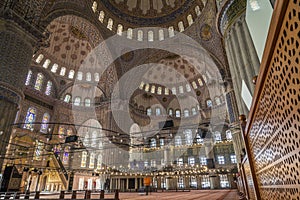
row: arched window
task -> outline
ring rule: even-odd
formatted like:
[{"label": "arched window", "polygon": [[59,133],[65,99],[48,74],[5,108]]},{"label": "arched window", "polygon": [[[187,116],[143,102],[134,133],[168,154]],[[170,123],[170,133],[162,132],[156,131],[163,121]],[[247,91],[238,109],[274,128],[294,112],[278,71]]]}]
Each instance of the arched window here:
[{"label": "arched window", "polygon": [[176,92],[176,87],[173,87],[172,90],[172,94],[175,95],[176,95],[177,91]]},{"label": "arched window", "polygon": [[99,17],[99,21],[102,23],[104,22],[105,15],[104,11],[100,11]]},{"label": "arched window", "polygon": [[208,100],[206,100],[207,107],[210,107],[208,108],[212,107],[212,102],[209,98]]},{"label": "arched window", "polygon": [[185,109],[184,112],[184,117],[189,117],[190,114],[188,109]]},{"label": "arched window", "polygon": [[198,6],[195,7],[195,12],[198,17],[201,13],[200,7]]},{"label": "arched window", "polygon": [[205,83],[207,83],[207,79],[206,75],[202,75],[202,77]]},{"label": "arched window", "polygon": [[160,140],[160,147],[164,146],[164,139],[162,137]]},{"label": "arched window", "polygon": [[110,30],[112,30],[113,26],[113,19],[109,18],[108,21],[107,28]]},{"label": "arched window", "polygon": [[184,93],[183,86],[179,86],[179,93],[183,94]]},{"label": "arched window", "polygon": [[63,139],[65,136],[65,130],[64,126],[59,126],[58,135],[59,138]]},{"label": "arched window", "polygon": [[199,88],[198,87],[195,81],[193,81],[192,84],[193,88],[195,89]]},{"label": "arched window", "polygon": [[196,115],[197,113],[197,111],[195,107],[192,107],[191,112],[192,110],[192,115]]},{"label": "arched window", "polygon": [[220,105],[221,103],[220,97],[215,97],[215,101],[216,105]]},{"label": "arched window", "polygon": [[147,108],[146,111],[148,116],[151,116],[152,112],[151,108]]},{"label": "arched window", "polygon": [[37,57],[36,62],[37,63],[39,63],[43,60],[44,56],[45,55],[41,54]]},{"label": "arched window", "polygon": [[92,169],[94,168],[95,164],[95,153],[91,153],[90,155],[89,164],[89,168]]},{"label": "arched window", "polygon": [[181,136],[177,136],[179,135],[175,136],[175,146],[179,146],[183,144],[182,143]]},{"label": "arched window", "polygon": [[74,77],[75,71],[74,70],[70,70],[69,73],[68,77],[69,79],[73,79]]},{"label": "arched window", "polygon": [[217,131],[214,133],[214,137],[216,142],[220,142],[222,140],[221,133]]},{"label": "arched window", "polygon": [[139,41],[143,41],[143,31],[142,30],[138,30],[137,40]]},{"label": "arched window", "polygon": [[76,97],[74,101],[74,105],[76,106],[80,106],[81,100],[81,98],[80,97]]},{"label": "arched window", "polygon": [[70,94],[66,94],[64,98],[64,102],[65,102],[69,103],[71,99],[71,95]]},{"label": "arched window", "polygon": [[154,35],[153,31],[148,31],[148,41],[152,42],[153,40],[154,42]]},{"label": "arched window", "polygon": [[182,21],[181,20],[178,24],[179,31],[182,32],[185,30],[184,25]]},{"label": "arched window", "polygon": [[128,28],[127,31],[127,37],[128,39],[132,39],[133,37],[133,29],[132,28]]},{"label": "arched window", "polygon": [[42,85],[43,85],[44,75],[42,73],[38,73],[37,76],[36,82],[35,83],[35,87],[34,88],[39,91],[41,91]]},{"label": "arched window", "polygon": [[188,157],[188,165],[193,166],[195,165],[195,158],[193,157]]},{"label": "arched window", "polygon": [[85,101],[85,105],[86,107],[90,107],[91,105],[91,99],[90,98],[86,98]]},{"label": "arched window", "polygon": [[97,10],[97,3],[98,2],[94,1],[92,7],[93,12],[96,12]]},{"label": "arched window", "polygon": [[165,30],[161,29],[159,31],[159,41],[165,40],[164,39],[164,31]]},{"label": "arched window", "polygon": [[140,84],[139,89],[141,89],[141,91],[144,87],[145,83],[142,81]]},{"label": "arched window", "polygon": [[203,82],[200,77],[199,79],[198,77],[198,82],[200,87],[203,86]]},{"label": "arched window", "polygon": [[81,167],[86,167],[87,156],[87,152],[85,151],[83,151],[81,157],[82,155],[81,160]]},{"label": "arched window", "polygon": [[156,110],[156,116],[162,115],[161,114],[161,108],[157,107]]},{"label": "arched window", "polygon": [[171,107],[168,111],[169,116],[173,116],[173,109]]},{"label": "arched window", "polygon": [[145,89],[146,92],[149,92],[149,86],[150,88],[149,84],[146,84]]},{"label": "arched window", "polygon": [[77,80],[82,80],[83,78],[83,73],[79,71],[77,74]]},{"label": "arched window", "polygon": [[58,68],[58,64],[55,63],[55,65],[54,63],[51,69],[51,72],[56,73]]},{"label": "arched window", "polygon": [[86,81],[89,81],[87,82],[91,81],[91,74],[92,73],[88,72],[86,74]]},{"label": "arched window", "polygon": [[155,87],[156,89],[155,85],[152,85],[151,89],[151,93],[155,93]]},{"label": "arched window", "polygon": [[174,31],[174,27],[172,26],[171,25],[168,29],[169,35],[169,37],[174,37],[175,35]]},{"label": "arched window", "polygon": [[63,157],[63,161],[62,159],[63,163],[67,164],[65,163],[68,163],[69,159],[69,153],[70,147],[65,147]]},{"label": "arched window", "polygon": [[51,62],[49,59],[46,59],[43,65],[43,68],[47,69],[49,66]]},{"label": "arched window", "polygon": [[179,166],[183,166],[183,158],[178,158],[177,161],[177,165]]},{"label": "arched window", "polygon": [[94,76],[96,82],[99,82],[100,79],[99,74],[100,73],[95,73]]},{"label": "arched window", "polygon": [[194,23],[192,15],[191,14],[187,16],[187,20],[190,27],[193,23]]},{"label": "arched window", "polygon": [[97,169],[100,170],[101,169],[102,161],[102,155],[100,154],[98,154],[97,163]]},{"label": "arched window", "polygon": [[36,109],[32,107],[30,107],[27,112],[24,125],[23,128],[28,129],[29,129],[29,130],[33,128],[33,123],[35,122],[36,116]]},{"label": "arched window", "polygon": [[31,79],[32,75],[32,71],[30,70],[29,69],[26,79],[25,84],[26,86],[30,84]]},{"label": "arched window", "polygon": [[169,89],[167,88],[165,88],[165,95],[169,95]]},{"label": "arched window", "polygon": [[189,83],[187,84],[186,85],[186,90],[187,92],[191,92],[191,87]]},{"label": "arched window", "polygon": [[160,95],[162,94],[162,87],[158,87],[157,90],[157,94]]},{"label": "arched window", "polygon": [[150,147],[152,148],[156,148],[156,140],[157,139],[153,138],[150,140]]},{"label": "arched window", "polygon": [[181,111],[180,110],[176,110],[175,112],[175,116],[178,118],[182,117],[181,116]]},{"label": "arched window", "polygon": [[193,140],[192,131],[191,129],[188,129],[184,131],[186,143],[186,145],[192,145],[193,144]]},{"label": "arched window", "polygon": [[60,71],[60,76],[65,76],[66,70],[65,66],[64,68],[63,66]]},{"label": "arched window", "polygon": [[204,140],[201,138],[199,132],[196,136],[196,140],[197,144],[203,144]]},{"label": "arched window", "polygon": [[226,133],[226,139],[228,140],[232,140],[232,132],[229,130],[227,130]]},{"label": "arched window", "polygon": [[123,25],[119,24],[118,23],[117,34],[121,36],[122,36],[123,29]]},{"label": "arched window", "polygon": [[49,81],[47,83],[45,94],[49,96],[51,94],[52,88],[52,83],[53,82]]},{"label": "arched window", "polygon": [[67,136],[73,135],[73,130],[70,128],[68,128],[67,131]]}]

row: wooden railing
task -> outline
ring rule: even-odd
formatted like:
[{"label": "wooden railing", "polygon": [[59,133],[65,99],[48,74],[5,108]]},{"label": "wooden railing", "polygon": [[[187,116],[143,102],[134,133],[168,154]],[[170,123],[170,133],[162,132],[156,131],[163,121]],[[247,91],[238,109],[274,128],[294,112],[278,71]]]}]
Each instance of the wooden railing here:
[{"label": "wooden railing", "polygon": [[104,190],[98,191],[84,190],[86,191],[79,191],[73,190],[75,191],[61,191],[58,193],[48,193],[42,192],[42,193],[38,191],[36,192],[27,193],[13,192],[8,192],[0,193],[0,199],[91,199],[110,200],[119,200],[119,191],[117,190],[112,194],[111,194],[109,198],[105,198],[105,194]]}]

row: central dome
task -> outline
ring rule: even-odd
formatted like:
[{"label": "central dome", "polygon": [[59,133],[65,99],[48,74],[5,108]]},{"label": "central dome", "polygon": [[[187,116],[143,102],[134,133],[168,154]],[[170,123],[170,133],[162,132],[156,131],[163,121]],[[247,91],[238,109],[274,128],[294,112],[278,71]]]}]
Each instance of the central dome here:
[{"label": "central dome", "polygon": [[[99,1],[94,1],[93,9],[95,13],[98,9],[99,11],[109,15],[115,21],[124,21],[124,25],[127,24],[133,27],[158,26],[156,25],[162,26],[169,25],[175,22],[178,23],[178,21],[185,19],[190,14],[194,19],[199,16],[206,3],[206,0],[201,1],[195,0],[103,0]],[[105,20],[103,15],[98,17],[103,21]]]}]

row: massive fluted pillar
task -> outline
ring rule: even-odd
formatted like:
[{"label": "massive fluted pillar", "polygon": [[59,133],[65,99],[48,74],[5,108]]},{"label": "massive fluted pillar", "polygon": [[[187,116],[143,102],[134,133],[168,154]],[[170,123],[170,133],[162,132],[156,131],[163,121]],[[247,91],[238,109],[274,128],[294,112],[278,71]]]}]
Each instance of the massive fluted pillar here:
[{"label": "massive fluted pillar", "polygon": [[14,123],[19,108],[19,104],[23,97],[23,91],[24,83],[28,69],[33,53],[33,42],[32,38],[28,37],[26,32],[24,32],[15,24],[8,21],[2,20],[0,17],[0,24],[1,22],[0,31],[0,53],[1,57],[0,62],[0,127],[0,157],[0,167],[2,167],[4,160],[7,145],[8,145],[11,133],[12,128],[12,124]]}]

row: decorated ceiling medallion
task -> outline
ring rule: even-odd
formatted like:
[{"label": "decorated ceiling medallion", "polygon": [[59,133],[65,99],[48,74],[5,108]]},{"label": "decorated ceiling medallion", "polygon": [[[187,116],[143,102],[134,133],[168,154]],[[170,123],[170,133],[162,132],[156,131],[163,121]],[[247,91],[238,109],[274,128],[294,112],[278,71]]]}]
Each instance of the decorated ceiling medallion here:
[{"label": "decorated ceiling medallion", "polygon": [[204,24],[201,28],[200,33],[200,37],[204,40],[206,41],[211,39],[212,35],[211,32],[211,26],[207,24]]},{"label": "decorated ceiling medallion", "polygon": [[85,34],[80,30],[76,27],[72,26],[70,26],[70,31],[73,35],[75,37],[82,40],[86,40],[87,38]]}]

